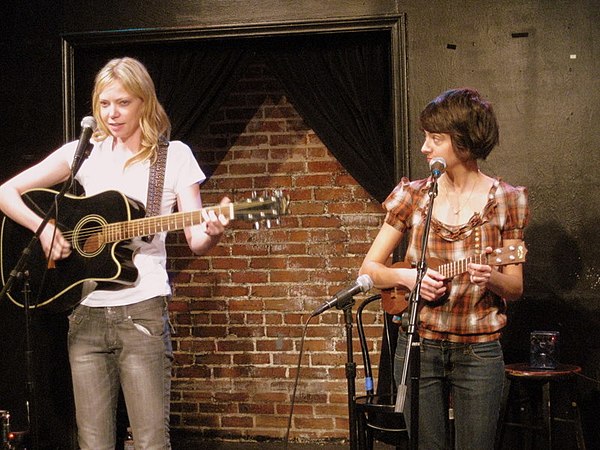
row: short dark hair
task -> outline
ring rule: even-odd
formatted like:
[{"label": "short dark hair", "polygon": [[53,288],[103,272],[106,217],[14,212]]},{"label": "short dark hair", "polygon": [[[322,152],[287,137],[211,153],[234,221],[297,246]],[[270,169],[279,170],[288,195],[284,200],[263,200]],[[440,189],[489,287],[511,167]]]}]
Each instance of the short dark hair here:
[{"label": "short dark hair", "polygon": [[461,160],[478,159],[485,159],[499,142],[499,127],[491,104],[482,98],[477,90],[470,88],[461,88],[446,91],[430,102],[420,114],[420,125],[422,130],[432,133],[449,133],[457,155]]}]

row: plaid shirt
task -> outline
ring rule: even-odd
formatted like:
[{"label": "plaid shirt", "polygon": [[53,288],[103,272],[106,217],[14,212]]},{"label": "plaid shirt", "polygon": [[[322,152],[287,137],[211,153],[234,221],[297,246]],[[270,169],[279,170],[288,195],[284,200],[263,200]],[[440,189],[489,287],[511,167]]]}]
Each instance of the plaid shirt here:
[{"label": "plaid shirt", "polygon": [[[504,239],[523,239],[523,230],[529,218],[528,196],[526,188],[512,186],[497,178],[489,192],[488,201],[482,212],[474,214],[467,224],[455,226],[450,226],[432,218],[426,258],[434,257],[445,262],[458,261],[480,253],[488,246],[500,248]],[[465,272],[453,278],[448,300],[440,304],[423,302],[419,317],[419,333],[422,338],[460,342],[484,342],[498,339],[502,328],[506,325],[506,302],[496,294],[469,282],[469,274]],[[386,222],[403,233],[408,233],[408,246],[405,261],[416,262],[420,259],[422,238],[428,208],[430,179],[417,180],[413,182],[404,177],[383,204],[387,211]]]}]

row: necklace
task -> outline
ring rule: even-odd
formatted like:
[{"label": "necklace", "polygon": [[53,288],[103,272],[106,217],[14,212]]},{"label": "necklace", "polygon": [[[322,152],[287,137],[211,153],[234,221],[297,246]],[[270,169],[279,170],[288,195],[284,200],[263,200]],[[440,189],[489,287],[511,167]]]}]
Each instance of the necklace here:
[{"label": "necklace", "polygon": [[477,172],[477,177],[473,183],[469,194],[465,201],[461,205],[460,200],[460,195],[457,195],[454,187],[452,191],[457,200],[457,206],[455,207],[452,203],[448,194],[449,190],[450,183],[447,179],[446,182],[447,187],[444,193],[448,203],[450,206],[454,215],[458,215],[462,211],[465,206],[467,206],[473,194],[475,187],[478,183],[479,179],[479,172]]}]

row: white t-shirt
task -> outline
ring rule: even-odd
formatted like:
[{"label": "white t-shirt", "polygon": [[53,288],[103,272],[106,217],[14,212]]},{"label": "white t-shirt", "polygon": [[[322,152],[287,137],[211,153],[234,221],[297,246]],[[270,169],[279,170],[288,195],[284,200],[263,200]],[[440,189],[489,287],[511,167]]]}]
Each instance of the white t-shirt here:
[{"label": "white t-shirt", "polygon": [[[82,304],[93,307],[120,306],[139,302],[159,295],[169,295],[171,291],[166,268],[166,253],[165,242],[167,232],[156,234],[150,244],[137,237],[132,240],[132,245],[135,250],[133,261],[139,273],[137,281],[133,285],[114,290],[94,290],[96,283],[89,281],[84,283]],[[99,143],[95,143],[90,155],[83,163],[75,177],[85,190],[86,196],[91,196],[110,190],[115,190],[145,205],[147,200],[149,170],[150,166],[148,161],[131,165],[124,169],[126,159],[120,158],[112,149],[113,139],[110,137]],[[176,204],[177,195],[181,190],[206,179],[189,147],[180,141],[171,141],[168,149],[161,208],[161,215],[171,213]],[[72,165],[77,141],[66,144],[57,151]]]}]

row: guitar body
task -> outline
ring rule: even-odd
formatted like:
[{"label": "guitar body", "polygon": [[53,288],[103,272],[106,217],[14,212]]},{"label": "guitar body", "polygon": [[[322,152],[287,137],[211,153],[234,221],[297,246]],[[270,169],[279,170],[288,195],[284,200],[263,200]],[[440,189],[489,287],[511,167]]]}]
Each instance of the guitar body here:
[{"label": "guitar body", "polygon": [[[129,220],[143,217],[145,213],[142,205],[115,191],[108,191],[97,195],[88,197],[65,196],[58,207],[55,223],[63,234],[72,232],[72,253],[68,258],[54,262],[55,268],[48,268],[48,262],[39,241],[35,242],[25,266],[30,287],[29,304],[31,308],[40,307],[53,311],[65,311],[77,305],[80,301],[81,288],[84,281],[94,281],[102,284],[102,289],[115,289],[125,284],[132,284],[137,278],[138,273],[132,261],[133,251],[127,247],[128,240],[100,245],[89,246],[89,241],[95,238],[98,227],[110,223]],[[5,285],[13,269],[17,264],[24,248],[34,236],[32,232],[4,216],[0,231],[0,266],[2,282]],[[29,207],[39,215],[43,217],[53,204],[57,192],[49,189],[35,189],[23,193],[22,198]],[[17,306],[25,307],[24,286],[23,277],[18,277],[12,285],[8,296]]]}]

